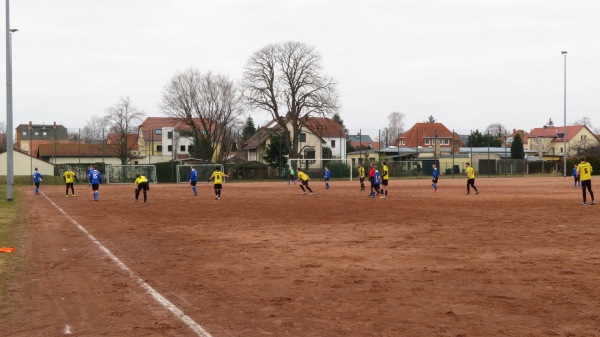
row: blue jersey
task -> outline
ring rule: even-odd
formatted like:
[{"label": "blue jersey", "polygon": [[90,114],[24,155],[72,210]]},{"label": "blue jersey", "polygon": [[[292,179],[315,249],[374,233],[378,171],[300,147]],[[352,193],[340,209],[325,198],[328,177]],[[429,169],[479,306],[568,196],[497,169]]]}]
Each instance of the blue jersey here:
[{"label": "blue jersey", "polygon": [[194,169],[192,169],[190,175],[190,181],[194,181],[194,182],[198,180],[197,173],[198,172]]},{"label": "blue jersey", "polygon": [[91,171],[88,177],[91,184],[101,184],[102,182],[102,176],[100,172],[97,170],[95,169]]},{"label": "blue jersey", "polygon": [[36,170],[33,174],[33,179],[35,183],[40,183],[43,178],[43,176],[37,171]]},{"label": "blue jersey", "polygon": [[324,178],[326,179],[330,179],[331,174],[329,169],[327,169],[325,170],[325,174]]},{"label": "blue jersey", "polygon": [[434,179],[438,178],[438,168],[436,167],[433,171],[433,177]]},{"label": "blue jersey", "polygon": [[572,172],[572,176],[575,177],[577,176],[578,172],[577,167],[573,168]]},{"label": "blue jersey", "polygon": [[375,185],[379,185],[381,182],[381,176],[378,170],[375,171],[375,172],[373,181]]}]

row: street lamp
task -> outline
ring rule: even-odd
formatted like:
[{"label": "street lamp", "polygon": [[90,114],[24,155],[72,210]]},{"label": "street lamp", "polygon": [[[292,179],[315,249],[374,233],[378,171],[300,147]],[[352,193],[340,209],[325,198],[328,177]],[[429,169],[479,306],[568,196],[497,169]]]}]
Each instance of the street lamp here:
[{"label": "street lamp", "polygon": [[563,147],[564,155],[564,168],[563,173],[565,178],[567,174],[567,148],[566,139],[567,135],[566,108],[566,61],[567,51],[561,51],[562,55],[564,55],[564,132],[563,136],[564,148]]},{"label": "street lamp", "polygon": [[7,144],[7,201],[13,201],[14,167],[13,156],[14,139],[13,141],[13,113],[12,90],[12,34],[18,30],[16,29],[10,29],[9,0],[6,0],[6,21],[5,19],[6,27],[6,72],[7,96],[6,100],[7,104],[7,131],[6,129]]}]

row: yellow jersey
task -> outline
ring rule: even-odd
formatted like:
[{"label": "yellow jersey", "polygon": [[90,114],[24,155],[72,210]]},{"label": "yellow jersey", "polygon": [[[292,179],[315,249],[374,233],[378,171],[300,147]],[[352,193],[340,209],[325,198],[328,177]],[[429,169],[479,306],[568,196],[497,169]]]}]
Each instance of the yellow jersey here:
[{"label": "yellow jersey", "polygon": [[73,171],[69,170],[68,170],[64,172],[63,175],[64,178],[66,183],[73,183],[75,178],[75,174]]},{"label": "yellow jersey", "polygon": [[303,181],[308,181],[310,179],[308,175],[301,171],[298,171],[298,178],[299,178]]},{"label": "yellow jersey", "polygon": [[383,172],[382,177],[382,179],[387,180],[389,179],[389,174],[388,167],[385,165],[383,165],[382,172]]},{"label": "yellow jersey", "polygon": [[218,171],[214,171],[209,179],[210,180],[214,178],[214,184],[222,184],[223,180],[223,178],[225,175],[224,173],[219,170]]},{"label": "yellow jersey", "polygon": [[134,186],[138,186],[141,183],[148,182],[148,179],[144,176],[142,175],[136,179],[134,184],[136,185]]},{"label": "yellow jersey", "polygon": [[591,180],[591,175],[593,171],[592,168],[591,164],[587,162],[583,162],[578,165],[577,170],[580,176],[580,180],[582,181],[587,180]]},{"label": "yellow jersey", "polygon": [[472,166],[469,166],[467,169],[467,175],[469,179],[473,179],[475,178],[475,174],[474,170]]},{"label": "yellow jersey", "polygon": [[364,167],[361,166],[359,169],[359,177],[361,178],[365,178],[365,171]]}]

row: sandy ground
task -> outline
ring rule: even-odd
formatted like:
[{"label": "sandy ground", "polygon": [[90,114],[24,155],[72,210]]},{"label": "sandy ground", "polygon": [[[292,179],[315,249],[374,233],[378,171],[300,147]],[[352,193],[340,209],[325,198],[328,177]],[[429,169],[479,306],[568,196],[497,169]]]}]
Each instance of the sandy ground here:
[{"label": "sandy ground", "polygon": [[133,203],[133,186],[101,186],[100,202],[93,202],[91,191],[83,185],[76,186],[77,197],[65,198],[62,186],[42,186],[42,195],[33,195],[33,189],[26,191],[25,237],[23,246],[16,247],[24,260],[9,281],[8,313],[0,318],[0,336],[442,336],[600,336],[600,205],[581,206],[581,190],[573,188],[570,178],[477,178],[480,195],[464,195],[466,179],[440,179],[440,191],[434,194],[428,180],[391,180],[388,199],[368,198],[366,192],[359,192],[358,182],[333,182],[327,191],[322,181],[311,181],[315,196],[301,195],[299,187],[282,182],[225,184],[221,200],[215,200],[211,185],[200,185],[200,196],[194,197],[188,185],[152,185],[148,203]]}]

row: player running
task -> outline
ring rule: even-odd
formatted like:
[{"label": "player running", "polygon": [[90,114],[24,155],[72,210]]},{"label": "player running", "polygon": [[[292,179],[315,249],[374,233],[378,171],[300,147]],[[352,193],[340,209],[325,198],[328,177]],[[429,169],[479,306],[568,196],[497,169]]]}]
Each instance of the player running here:
[{"label": "player running", "polygon": [[301,182],[300,187],[303,191],[304,192],[301,194],[306,194],[306,190],[307,188],[310,193],[310,195],[314,195],[314,193],[310,187],[309,188],[308,183],[310,178],[306,173],[302,172],[304,171],[300,168],[297,169],[298,173],[298,177],[297,181],[299,181]]},{"label": "player running", "polygon": [[40,184],[43,180],[43,176],[38,172],[38,168],[36,166],[33,175],[33,179],[35,187],[35,195],[39,195],[39,190]]},{"label": "player running", "polygon": [[467,185],[467,191],[466,195],[470,195],[470,187],[472,187],[474,189],[476,193],[475,194],[477,195],[479,193],[477,188],[476,188],[474,184],[475,180],[475,175],[473,167],[468,162],[464,165],[467,167],[467,178],[468,176]]}]

